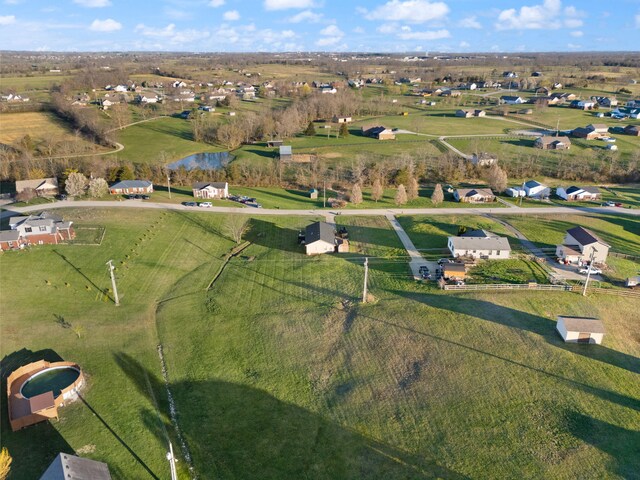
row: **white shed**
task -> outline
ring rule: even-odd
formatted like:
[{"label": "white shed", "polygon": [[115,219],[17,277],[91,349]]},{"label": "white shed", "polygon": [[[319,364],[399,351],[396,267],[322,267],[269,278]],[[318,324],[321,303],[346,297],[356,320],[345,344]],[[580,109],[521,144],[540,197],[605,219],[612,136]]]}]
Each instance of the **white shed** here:
[{"label": "white shed", "polygon": [[598,319],[594,318],[580,317],[559,316],[557,318],[557,329],[565,342],[570,343],[588,343],[601,344],[604,336],[605,330],[603,323]]}]

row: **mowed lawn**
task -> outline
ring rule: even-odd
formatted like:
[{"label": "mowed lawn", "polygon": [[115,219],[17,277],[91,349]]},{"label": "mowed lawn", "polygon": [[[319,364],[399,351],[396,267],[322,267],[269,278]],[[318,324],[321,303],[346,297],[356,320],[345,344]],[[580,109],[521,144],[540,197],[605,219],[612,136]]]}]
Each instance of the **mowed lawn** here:
[{"label": "mowed lawn", "polygon": [[[198,478],[258,479],[343,478],[632,478],[640,469],[637,451],[639,429],[638,328],[632,317],[637,307],[630,299],[541,293],[449,295],[407,279],[406,253],[383,217],[337,217],[349,230],[353,253],[308,258],[297,244],[297,233],[313,218],[261,216],[252,217],[245,239],[251,242],[217,277],[223,256],[233,245],[223,235],[226,216],[205,213],[68,211],[64,217],[108,227],[103,246],[44,247],[0,256],[2,272],[20,272],[19,276],[2,275],[2,357],[25,348],[34,351],[49,348],[61,357],[81,363],[90,381],[83,395],[98,417],[80,402],[62,409],[61,421],[10,434],[3,409],[2,437],[14,457],[15,478],[37,478],[57,451],[81,450],[85,456],[108,462],[114,478],[167,478],[166,444],[169,437],[180,454],[184,453],[171,420],[156,347],[162,345],[181,434]],[[607,328],[604,346],[565,346],[554,331],[556,314],[601,316]],[[122,307],[101,300],[93,286],[109,287],[104,262],[113,257],[116,263]],[[370,257],[371,304],[361,305],[364,254]],[[54,323],[53,313],[86,328],[81,338]],[[180,457],[181,478],[189,478],[185,457]]]}]

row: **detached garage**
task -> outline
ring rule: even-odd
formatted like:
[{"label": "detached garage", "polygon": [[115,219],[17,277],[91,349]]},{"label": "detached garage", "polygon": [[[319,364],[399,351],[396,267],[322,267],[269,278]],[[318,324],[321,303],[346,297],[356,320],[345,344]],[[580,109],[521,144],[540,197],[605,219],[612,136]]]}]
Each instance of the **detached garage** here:
[{"label": "detached garage", "polygon": [[594,318],[558,316],[557,321],[557,329],[565,342],[570,343],[601,344],[604,336],[605,330],[603,323],[599,320]]}]

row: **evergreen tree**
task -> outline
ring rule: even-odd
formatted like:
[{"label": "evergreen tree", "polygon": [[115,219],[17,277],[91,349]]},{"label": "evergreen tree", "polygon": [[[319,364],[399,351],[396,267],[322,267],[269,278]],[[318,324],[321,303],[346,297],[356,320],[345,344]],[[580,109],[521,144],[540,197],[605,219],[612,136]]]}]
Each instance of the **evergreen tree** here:
[{"label": "evergreen tree", "polygon": [[376,178],[373,183],[372,188],[372,193],[371,195],[373,200],[376,202],[382,199],[384,193],[382,185],[379,179],[377,178]]},{"label": "evergreen tree", "polygon": [[397,189],[397,191],[395,197],[395,204],[398,205],[403,205],[407,203],[407,194],[405,186],[402,184],[400,184]]},{"label": "evergreen tree", "polygon": [[413,177],[411,177],[408,184],[407,193],[407,197],[409,201],[413,200],[419,197],[419,186],[417,180]]},{"label": "evergreen tree", "polygon": [[437,206],[444,201],[444,195],[443,190],[441,184],[437,184],[435,187],[431,197],[431,202],[432,200],[433,205]]},{"label": "evergreen tree", "polygon": [[315,127],[313,122],[309,122],[309,123],[304,133],[305,133],[306,136],[315,136],[316,134],[316,132]]},{"label": "evergreen tree", "polygon": [[347,137],[349,136],[349,132],[348,128],[347,123],[342,123],[340,127],[340,136],[343,137]]},{"label": "evergreen tree", "polygon": [[361,188],[359,184],[355,183],[352,188],[351,197],[351,202],[354,204],[361,204],[363,201],[363,197]]}]

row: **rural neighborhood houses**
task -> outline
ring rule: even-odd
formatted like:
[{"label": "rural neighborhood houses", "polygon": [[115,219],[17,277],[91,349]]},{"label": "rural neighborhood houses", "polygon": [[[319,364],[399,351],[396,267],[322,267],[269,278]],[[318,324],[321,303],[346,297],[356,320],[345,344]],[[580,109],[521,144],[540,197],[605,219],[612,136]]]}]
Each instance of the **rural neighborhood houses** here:
[{"label": "rural neighborhood houses", "polygon": [[454,191],[453,195],[455,200],[462,203],[475,203],[492,202],[495,200],[495,196],[491,190],[487,188],[459,188]]},{"label": "rural neighborhood houses", "polygon": [[507,238],[482,230],[473,230],[464,233],[459,236],[452,236],[448,237],[448,247],[451,253],[454,258],[465,257],[470,257],[476,259],[505,259],[510,258],[511,248]]},{"label": "rural neighborhood houses", "polygon": [[376,126],[372,127],[362,127],[362,134],[365,136],[378,139],[379,140],[395,140],[395,135],[392,130],[383,126]]},{"label": "rural neighborhood houses", "polygon": [[151,181],[145,180],[124,180],[114,184],[109,187],[109,191],[111,195],[128,194],[146,194],[153,193],[153,185]]},{"label": "rural neighborhood houses", "polygon": [[335,226],[325,222],[316,222],[306,227],[305,231],[304,240],[305,250],[307,255],[316,255],[335,252],[344,253],[349,251],[349,243],[344,235],[336,235]]},{"label": "rural neighborhood houses", "polygon": [[610,246],[591,231],[581,226],[568,229],[562,244],[557,246],[556,251],[556,255],[561,262],[581,266],[587,264],[592,260],[594,264],[605,264],[608,254]]},{"label": "rural neighborhood houses", "polygon": [[530,180],[524,183],[524,190],[527,197],[536,198],[548,198],[551,193],[551,189],[545,185],[538,182],[534,180]]},{"label": "rural neighborhood houses", "polygon": [[546,150],[561,150],[570,149],[571,145],[571,142],[569,138],[565,136],[542,136],[537,138],[534,142],[534,147]]},{"label": "rural neighborhood houses", "polygon": [[9,220],[10,231],[5,230],[0,233],[0,249],[5,250],[20,248],[24,245],[47,244],[57,244],[61,242],[75,238],[75,234],[72,221],[64,221],[62,217],[46,212],[35,215],[12,217]]},{"label": "rural neighborhood houses", "polygon": [[228,182],[195,182],[192,190],[194,198],[207,199],[224,199],[229,197]]},{"label": "rural neighborhood houses", "polygon": [[601,320],[594,318],[562,316],[558,314],[556,328],[559,333],[565,342],[572,343],[601,344],[605,333],[604,325]]},{"label": "rural neighborhood houses", "polygon": [[572,186],[568,187],[556,187],[556,195],[561,198],[568,201],[591,201],[601,199],[601,191],[596,187],[583,187]]},{"label": "rural neighborhood houses", "polygon": [[57,178],[53,177],[45,178],[29,180],[19,180],[15,182],[16,193],[21,193],[26,190],[33,190],[36,196],[43,197],[49,197],[57,195],[59,192],[59,187]]},{"label": "rural neighborhood houses", "polygon": [[526,100],[519,96],[513,96],[505,95],[500,97],[500,102],[507,105],[512,104],[521,104],[525,103]]}]

